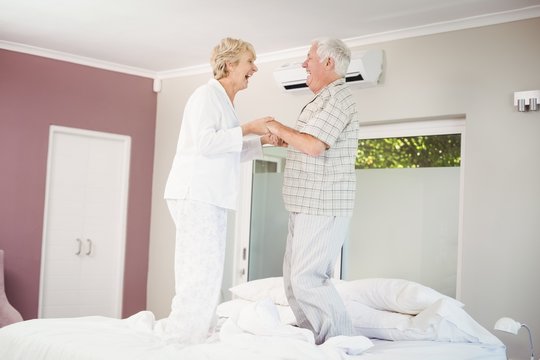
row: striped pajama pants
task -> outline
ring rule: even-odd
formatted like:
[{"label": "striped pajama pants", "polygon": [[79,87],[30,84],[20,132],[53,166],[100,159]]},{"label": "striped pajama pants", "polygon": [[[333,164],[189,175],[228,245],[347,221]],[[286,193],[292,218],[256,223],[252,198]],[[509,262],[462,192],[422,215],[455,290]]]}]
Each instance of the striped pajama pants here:
[{"label": "striped pajama pants", "polygon": [[317,216],[298,213],[289,213],[288,234],[283,266],[283,273],[285,290],[289,304],[296,318],[298,326],[309,329],[314,333],[316,343],[320,344],[331,337],[340,335],[355,336],[352,322],[341,298],[330,280],[333,274],[334,268],[342,246],[347,235],[350,221],[350,217]]}]

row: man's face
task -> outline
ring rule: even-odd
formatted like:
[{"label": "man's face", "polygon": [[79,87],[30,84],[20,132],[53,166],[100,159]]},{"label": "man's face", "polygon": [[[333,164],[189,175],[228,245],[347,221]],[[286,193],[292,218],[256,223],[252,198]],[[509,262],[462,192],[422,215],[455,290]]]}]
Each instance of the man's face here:
[{"label": "man's face", "polygon": [[322,64],[317,52],[317,45],[313,44],[310,49],[306,59],[301,66],[306,69],[308,75],[306,83],[310,89],[314,93],[318,93],[326,84],[324,83],[325,66],[324,61]]}]

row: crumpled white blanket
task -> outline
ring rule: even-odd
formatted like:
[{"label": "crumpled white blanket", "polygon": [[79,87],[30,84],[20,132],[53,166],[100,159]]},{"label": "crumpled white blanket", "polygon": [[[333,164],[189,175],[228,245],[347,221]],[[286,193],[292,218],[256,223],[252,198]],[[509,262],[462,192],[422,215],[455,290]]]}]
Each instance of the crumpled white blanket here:
[{"label": "crumpled white blanket", "polygon": [[308,348],[318,349],[323,359],[344,359],[361,353],[373,346],[372,341],[364,336],[337,336],[329,339],[324,343],[320,345],[315,345],[314,336],[310,330],[284,324],[282,322],[275,304],[269,299],[265,299],[260,301],[250,304],[242,309],[237,315],[230,318],[225,321],[220,330],[220,339],[223,343],[242,341],[258,342],[258,338],[265,338],[270,344],[275,341],[276,345],[281,346],[284,339],[291,342],[297,342]]},{"label": "crumpled white blanket", "polygon": [[160,323],[151,312],[145,311],[138,313],[127,319],[106,318],[97,316],[65,319],[37,319],[16,323],[0,329],[0,360],[102,360],[106,359],[123,360],[255,360],[349,360],[353,359],[392,360],[444,359],[448,360],[463,359],[477,359],[506,360],[505,346],[499,346],[469,343],[455,343],[428,341],[371,341],[363,337],[333,337],[322,345],[315,345],[311,334],[301,329],[277,321],[276,312],[271,303],[263,301],[252,305],[225,322],[220,333],[206,343],[190,346],[177,343],[169,343],[155,332]]},{"label": "crumpled white blanket", "polygon": [[[373,346],[372,341],[364,336],[339,336],[331,338],[321,345],[316,345],[311,331],[282,323],[276,306],[269,298],[249,304],[236,315],[227,319],[220,328],[218,341],[210,343],[185,347],[182,350],[182,355],[186,355],[210,351],[214,352],[223,351],[223,358],[227,358],[226,353],[234,348],[236,359],[246,359],[253,360],[255,355],[259,359],[289,359],[294,358],[310,360],[343,360],[362,353]],[[156,322],[152,313],[148,311],[142,311],[125,320],[133,328],[146,332],[153,332],[159,337],[159,321]]]}]

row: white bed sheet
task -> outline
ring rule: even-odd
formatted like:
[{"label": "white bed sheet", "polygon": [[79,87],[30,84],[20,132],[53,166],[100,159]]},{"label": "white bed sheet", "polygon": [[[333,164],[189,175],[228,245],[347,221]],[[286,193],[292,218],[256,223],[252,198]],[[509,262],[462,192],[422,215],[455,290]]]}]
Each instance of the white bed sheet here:
[{"label": "white bed sheet", "polygon": [[362,354],[358,359],[365,360],[467,360],[507,360],[505,347],[501,346],[475,343],[450,343],[430,341],[396,341],[374,340],[374,346]]},{"label": "white bed sheet", "polygon": [[312,334],[306,330],[279,323],[279,317],[269,305],[263,302],[246,309],[238,317],[226,319],[213,342],[192,346],[183,346],[176,344],[168,344],[157,335],[154,329],[156,323],[151,312],[142,312],[124,320],[101,317],[87,317],[67,319],[41,319],[12,324],[0,330],[0,360],[11,360],[162,360],[283,360],[287,359],[316,360],[342,360],[346,359],[371,360],[422,360],[426,359],[449,360],[506,360],[505,346],[474,343],[452,343],[428,341],[372,341],[361,336],[350,338],[333,338],[319,346],[313,344]]}]

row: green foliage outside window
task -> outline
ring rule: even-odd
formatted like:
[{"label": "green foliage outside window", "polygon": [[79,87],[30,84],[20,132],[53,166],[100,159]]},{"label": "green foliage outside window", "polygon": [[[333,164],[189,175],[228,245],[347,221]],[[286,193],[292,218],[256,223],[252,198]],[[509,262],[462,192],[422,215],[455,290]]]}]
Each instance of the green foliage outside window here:
[{"label": "green foliage outside window", "polygon": [[441,167],[459,167],[461,159],[461,135],[459,134],[446,135],[407,137],[376,139],[360,139],[359,141],[356,162],[356,169],[400,168]]}]

